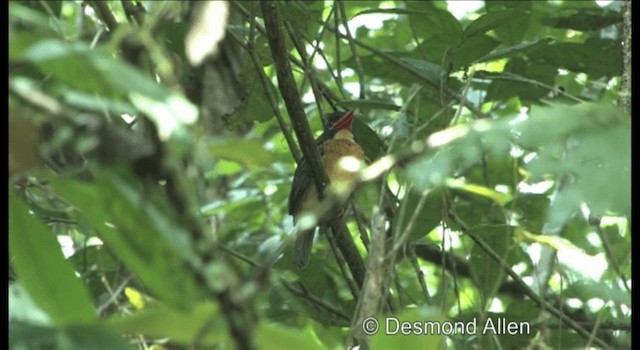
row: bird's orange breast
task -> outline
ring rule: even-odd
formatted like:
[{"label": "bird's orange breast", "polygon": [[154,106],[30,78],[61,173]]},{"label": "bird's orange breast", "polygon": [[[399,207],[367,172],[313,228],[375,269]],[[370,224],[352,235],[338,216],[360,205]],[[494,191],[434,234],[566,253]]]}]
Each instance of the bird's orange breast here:
[{"label": "bird's orange breast", "polygon": [[348,130],[341,130],[336,134],[334,138],[325,142],[324,146],[324,161],[327,174],[331,182],[331,186],[339,191],[341,187],[350,185],[357,177],[364,158],[364,153],[362,149],[353,139],[353,135]]}]

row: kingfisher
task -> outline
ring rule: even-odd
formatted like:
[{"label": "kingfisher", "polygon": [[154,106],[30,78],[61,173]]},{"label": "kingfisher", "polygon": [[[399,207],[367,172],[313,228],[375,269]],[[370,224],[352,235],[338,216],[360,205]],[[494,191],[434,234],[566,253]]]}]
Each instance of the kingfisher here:
[{"label": "kingfisher", "polygon": [[[365,157],[363,149],[357,144],[351,131],[354,111],[336,111],[327,116],[324,125],[324,131],[315,141],[322,157],[326,172],[330,182],[325,191],[337,191],[353,183],[357,177],[357,171]],[[295,225],[302,213],[313,211],[320,203],[312,176],[312,170],[306,160],[302,159],[295,172],[288,204],[288,213],[293,216]],[[308,262],[311,253],[316,227],[297,233],[294,248],[294,264],[300,269],[304,268]]]}]

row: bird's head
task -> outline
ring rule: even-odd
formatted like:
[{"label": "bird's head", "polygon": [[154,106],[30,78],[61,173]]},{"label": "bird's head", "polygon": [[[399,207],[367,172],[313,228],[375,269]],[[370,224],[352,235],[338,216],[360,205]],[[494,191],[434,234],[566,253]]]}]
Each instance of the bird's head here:
[{"label": "bird's head", "polygon": [[338,111],[334,112],[327,116],[325,126],[324,128],[326,133],[330,133],[334,134],[341,130],[351,130],[352,123],[354,115],[354,110],[348,111]]}]

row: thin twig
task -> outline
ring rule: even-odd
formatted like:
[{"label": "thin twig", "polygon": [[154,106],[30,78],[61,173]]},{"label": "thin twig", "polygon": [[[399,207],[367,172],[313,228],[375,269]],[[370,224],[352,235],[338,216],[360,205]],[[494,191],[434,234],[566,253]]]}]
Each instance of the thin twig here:
[{"label": "thin twig", "polygon": [[408,250],[411,262],[413,267],[424,295],[426,304],[430,306],[432,302],[431,297],[424,279],[424,274],[421,269],[417,261],[416,251],[414,245]]},{"label": "thin twig", "polygon": [[421,195],[420,199],[413,212],[411,217],[408,222],[401,234],[394,240],[394,244],[392,248],[388,254],[394,257],[404,245],[408,238],[416,223],[418,218],[422,213],[422,209],[426,203],[428,192],[424,191]]},{"label": "thin twig", "polygon": [[364,100],[366,97],[366,91],[365,82],[362,64],[359,56],[357,52],[353,36],[352,36],[348,25],[348,21],[345,9],[343,0],[336,0],[339,10],[340,14],[340,18],[345,29],[345,33],[344,36],[346,37],[354,59],[355,65],[355,70],[358,77],[360,89],[359,98]]},{"label": "thin twig", "polygon": [[[343,97],[345,95],[343,90],[342,92],[343,81],[342,77],[341,58],[341,49],[339,31],[334,31],[336,49],[335,47],[336,65],[336,82],[340,89]],[[337,28],[339,27],[339,20],[340,22],[339,15],[340,17],[339,11],[335,11],[334,16],[334,27]]]},{"label": "thin twig", "polygon": [[369,251],[370,240],[367,234],[366,225],[365,227],[364,221],[366,221],[366,218],[364,218],[364,214],[352,203],[351,205],[354,216],[360,235],[361,240],[366,250]]},{"label": "thin twig", "polygon": [[[320,47],[316,52],[317,52],[322,59],[324,63],[327,67],[326,71],[331,75],[332,79],[332,80],[336,82],[336,87],[337,87],[342,98],[343,99],[345,99],[345,93],[342,84],[342,80],[340,76],[336,75],[336,74],[332,68],[332,64],[331,63],[328,59],[324,52]],[[339,63],[337,63],[338,68],[335,70],[338,71],[339,67]],[[336,57],[336,61],[340,60],[338,59],[340,58]]]},{"label": "thin twig", "polygon": [[345,281],[351,292],[355,300],[357,300],[360,292],[360,286],[363,284],[356,284],[354,281],[353,276],[348,273],[346,266],[348,265],[344,257],[341,252],[337,243],[336,238],[332,230],[325,229],[325,234],[329,243],[329,245],[336,259],[336,262],[343,276]]},{"label": "thin twig", "polygon": [[127,286],[133,277],[133,275],[129,275],[121,282],[115,290],[111,290],[108,283],[105,278],[102,281],[105,286],[110,293],[109,298],[105,302],[98,306],[97,311],[98,315],[101,315],[105,311],[107,307],[114,303]]}]

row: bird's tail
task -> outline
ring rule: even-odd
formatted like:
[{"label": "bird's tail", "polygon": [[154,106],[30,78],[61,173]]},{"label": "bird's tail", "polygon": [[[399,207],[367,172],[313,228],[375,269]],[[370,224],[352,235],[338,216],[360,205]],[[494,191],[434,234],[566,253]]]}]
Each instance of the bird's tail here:
[{"label": "bird's tail", "polygon": [[295,241],[294,252],[294,263],[299,269],[303,269],[307,264],[309,260],[311,254],[312,248],[315,232],[315,227],[314,229],[300,232],[298,233]]}]

